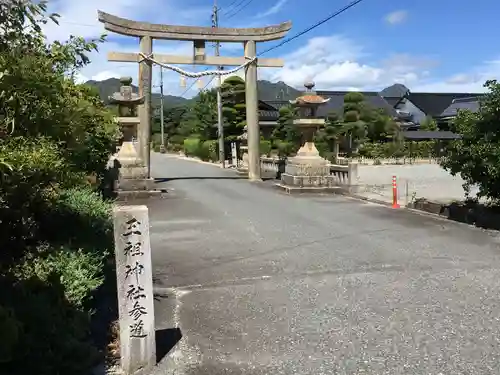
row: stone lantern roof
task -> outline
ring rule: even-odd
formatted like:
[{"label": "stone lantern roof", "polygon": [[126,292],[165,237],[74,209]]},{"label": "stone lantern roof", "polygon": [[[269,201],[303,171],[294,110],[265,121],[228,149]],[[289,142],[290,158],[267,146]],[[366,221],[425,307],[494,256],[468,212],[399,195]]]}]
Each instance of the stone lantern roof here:
[{"label": "stone lantern roof", "polygon": [[290,103],[294,105],[305,106],[316,106],[327,103],[331,99],[329,98],[326,99],[321,96],[317,95],[315,91],[313,91],[314,86],[315,86],[314,82],[307,82],[303,85],[306,89],[304,94],[294,100],[290,100]]},{"label": "stone lantern roof", "polygon": [[136,105],[143,104],[145,98],[144,96],[140,96],[136,93],[133,93],[132,86],[131,87],[132,81],[132,77],[121,77],[120,82],[122,86],[120,87],[120,91],[112,94],[109,98],[111,104],[116,104],[130,106]]}]

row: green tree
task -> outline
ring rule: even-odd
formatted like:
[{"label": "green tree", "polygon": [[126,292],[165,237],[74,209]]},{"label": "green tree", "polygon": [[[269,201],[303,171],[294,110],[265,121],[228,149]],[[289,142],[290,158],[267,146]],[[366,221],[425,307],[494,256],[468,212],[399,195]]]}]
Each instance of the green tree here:
[{"label": "green tree", "polygon": [[245,81],[236,75],[231,77],[227,78],[221,86],[221,94],[223,107],[222,108],[224,127],[224,138],[228,140],[233,140],[242,134],[246,123],[245,87]]},{"label": "green tree", "polygon": [[[90,335],[91,297],[103,280],[103,263],[107,254],[111,254],[112,234],[109,226],[103,231],[103,222],[109,223],[110,207],[85,183],[84,176],[93,173],[102,175],[107,161],[113,149],[117,128],[110,114],[93,90],[74,82],[74,74],[89,61],[86,53],[96,49],[99,40],[89,41],[73,36],[66,42],[47,44],[40,25],[57,19],[57,15],[46,15],[46,3],[21,0],[0,1],[0,163],[3,167],[0,173],[0,289],[0,319],[11,328],[0,348],[1,373],[13,375],[35,373],[42,375],[61,373],[88,374],[96,358]],[[97,242],[86,241],[87,234],[99,234]],[[100,208],[103,221],[96,219]]]},{"label": "green tree", "polygon": [[[164,111],[164,132],[166,139],[170,139],[172,137],[177,134],[177,131],[182,121],[183,117],[186,113],[188,109],[187,106],[175,106],[177,107],[165,108]],[[159,114],[154,117],[152,127],[152,134],[161,133],[161,118]]]},{"label": "green tree", "polygon": [[366,135],[367,139],[371,142],[385,142],[389,140],[397,141],[399,140],[400,128],[396,121],[390,116],[387,113],[384,109],[372,109],[370,115],[366,119],[366,131],[367,131]]},{"label": "green tree", "polygon": [[276,126],[271,133],[271,147],[278,150],[280,155],[286,156],[298,150],[301,140],[301,135],[300,131],[294,123],[297,116],[297,108],[291,105],[287,105],[279,108],[279,115]]},{"label": "green tree", "polygon": [[342,130],[341,125],[340,118],[337,112],[333,111],[326,116],[325,122],[325,126],[318,131],[315,136],[315,142],[318,149],[323,156],[333,161],[333,159],[337,157],[338,149],[338,144],[340,136]]},{"label": "green tree", "polygon": [[436,121],[430,116],[426,116],[425,118],[420,124],[419,130],[424,131],[434,131],[438,130],[438,127]]},{"label": "green tree", "polygon": [[[0,23],[0,136],[22,137],[33,137],[40,136],[49,137],[59,144],[61,150],[75,168],[90,173],[95,172],[103,174],[109,151],[113,148],[117,129],[110,113],[105,107],[95,90],[84,85],[76,85],[72,78],[77,70],[89,62],[86,53],[97,49],[97,45],[103,38],[87,41],[82,38],[71,37],[65,44],[57,41],[47,46],[39,25],[50,19],[56,19],[57,15],[44,16],[45,6],[43,2],[38,5],[25,1],[14,1],[8,5],[1,3]],[[10,47],[2,48],[10,42]]]},{"label": "green tree", "polygon": [[293,121],[297,118],[297,109],[291,105],[280,107],[279,112],[279,116],[277,122],[277,126],[273,130],[271,136],[272,142],[280,141],[289,142],[294,144],[299,145],[301,139],[301,135],[299,130]]},{"label": "green tree", "polygon": [[468,190],[470,186],[475,185],[479,187],[479,196],[490,198],[498,202],[500,198],[500,84],[495,80],[489,80],[483,86],[488,89],[487,94],[481,98],[479,111],[475,113],[467,110],[460,110],[456,118],[450,123],[450,130],[461,135],[461,139],[452,142],[446,146],[446,156],[442,161],[442,166],[453,175],[459,174],[465,181],[464,187]]},{"label": "green tree", "polygon": [[367,116],[367,112],[365,111],[364,98],[363,94],[356,92],[352,92],[344,95],[343,113],[341,123],[341,134],[345,136],[348,140],[349,152],[356,148],[363,141],[366,136]]},{"label": "green tree", "polygon": [[215,90],[206,90],[199,93],[192,104],[188,107],[186,112],[183,116],[178,133],[185,137],[193,136],[202,140],[210,140],[217,139],[217,102]]}]

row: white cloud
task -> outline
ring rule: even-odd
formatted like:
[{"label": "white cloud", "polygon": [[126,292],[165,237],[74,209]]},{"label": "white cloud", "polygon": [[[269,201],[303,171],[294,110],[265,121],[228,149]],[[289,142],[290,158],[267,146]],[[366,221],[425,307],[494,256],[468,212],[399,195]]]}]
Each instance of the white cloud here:
[{"label": "white cloud", "polygon": [[385,21],[390,24],[392,25],[399,24],[403,22],[407,19],[408,15],[408,12],[404,10],[399,10],[390,13],[385,17]]},{"label": "white cloud", "polygon": [[[283,81],[301,89],[304,81],[314,79],[318,89],[345,90],[378,90],[397,82],[405,84],[413,91],[460,92],[474,92],[483,91],[482,86],[485,80],[500,77],[500,60],[488,62],[464,72],[455,72],[448,77],[440,78],[432,74],[437,63],[435,58],[422,58],[405,54],[392,55],[385,58],[377,57],[377,60],[361,45],[343,35],[333,35],[308,39],[291,52],[281,56],[285,61],[285,68],[259,69],[259,78],[274,81]],[[188,7],[182,3],[190,0],[144,0],[140,2],[133,0],[87,0],[83,2],[76,2],[68,0],[59,0],[52,4],[52,10],[62,14],[60,26],[46,25],[45,30],[50,40],[65,40],[71,35],[77,35],[89,38],[99,36],[103,31],[102,25],[97,21],[97,9],[127,18],[179,24],[208,24],[210,9],[204,8]],[[119,63],[106,61],[108,51],[138,52],[138,40],[111,34],[109,41],[100,46],[100,51],[90,54],[92,63],[83,69],[77,77],[81,82],[89,79],[100,80],[112,77],[129,76],[137,83],[138,71],[138,63]],[[155,41],[154,53],[188,55],[192,53],[192,44],[187,42]],[[180,86],[180,75],[165,69],[164,80],[165,93],[178,96],[186,90]],[[223,43],[221,50],[222,55],[243,55],[242,44]],[[188,71],[202,71],[205,67],[183,66],[181,68]],[[153,75],[154,84],[159,85],[159,68],[155,67]],[[187,98],[198,93],[198,86],[194,84],[192,89],[186,94]],[[203,77],[203,85],[207,84],[211,78]],[[187,86],[193,83],[195,79],[187,79]]]},{"label": "white cloud", "polygon": [[311,79],[315,81],[317,89],[328,90],[379,90],[395,83],[403,83],[413,91],[444,92],[480,92],[484,91],[482,86],[485,81],[500,76],[500,60],[486,63],[467,72],[463,72],[443,78],[433,76],[432,71],[438,64],[437,58],[426,58],[404,54],[393,55],[377,63],[363,63],[371,57],[364,48],[353,41],[343,36],[334,35],[327,37],[318,37],[308,40],[303,47],[281,57],[285,60],[285,67],[281,69],[263,69],[259,71],[260,78],[275,81],[283,81],[300,89],[304,82]]},{"label": "white cloud", "polygon": [[273,15],[279,12],[288,1],[289,0],[278,0],[274,5],[264,12],[262,13],[260,13],[255,17],[260,18],[267,17],[271,15]]},{"label": "white cloud", "polygon": [[[161,23],[202,25],[210,21],[211,8],[206,6],[200,7],[186,4],[190,0],[143,0],[139,2],[135,0],[87,0],[79,2],[72,0],[57,0],[49,4],[49,11],[60,14],[59,25],[49,23],[44,26],[44,31],[49,41],[60,40],[67,40],[71,34],[88,38],[96,38],[105,32],[103,26],[97,19],[97,9],[122,17],[136,20]],[[90,53],[91,64],[86,67],[78,74],[77,79],[82,82],[92,79],[101,80],[113,77],[131,76],[137,85],[138,63],[132,63],[107,62],[107,53],[111,51],[130,52],[138,52],[138,38],[124,37],[109,32],[107,42],[99,46],[99,52]],[[155,41],[154,52],[162,54],[174,54],[189,55],[192,51],[192,45],[186,42],[164,41]],[[165,70],[164,79],[164,87],[167,94],[178,95],[186,90],[180,86],[180,78],[178,74]],[[159,68],[155,67],[153,73],[153,84],[159,85]],[[182,68],[189,71],[199,71],[204,69],[199,67],[183,66]],[[223,45],[223,50],[233,50],[239,46],[232,44]],[[185,96],[191,96],[197,93],[197,86],[195,85]],[[188,86],[194,81],[188,78]],[[201,80],[207,83],[209,79],[205,78]]]}]

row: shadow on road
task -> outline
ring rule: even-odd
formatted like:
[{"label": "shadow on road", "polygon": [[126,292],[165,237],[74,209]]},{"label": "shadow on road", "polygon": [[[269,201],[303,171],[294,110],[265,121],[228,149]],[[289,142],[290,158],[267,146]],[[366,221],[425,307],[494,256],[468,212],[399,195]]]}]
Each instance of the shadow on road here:
[{"label": "shadow on road", "polygon": [[177,177],[159,178],[155,178],[155,183],[159,183],[177,180],[245,180],[248,178],[244,176],[186,176],[184,177]]},{"label": "shadow on road", "polygon": [[160,329],[155,332],[156,340],[156,358],[158,364],[169,352],[182,338],[182,333],[180,328],[169,328],[167,329]]}]

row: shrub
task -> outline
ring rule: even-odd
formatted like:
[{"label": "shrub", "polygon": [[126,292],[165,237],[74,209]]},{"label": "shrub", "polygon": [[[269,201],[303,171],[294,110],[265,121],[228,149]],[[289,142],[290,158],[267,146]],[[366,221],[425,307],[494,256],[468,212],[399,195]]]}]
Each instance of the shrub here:
[{"label": "shrub", "polygon": [[435,141],[420,141],[418,142],[403,142],[367,143],[361,144],[357,155],[375,159],[390,158],[404,158],[402,157],[423,158],[432,157],[434,154]]},{"label": "shrub", "polygon": [[46,214],[47,205],[56,200],[59,189],[76,184],[83,184],[85,174],[74,172],[63,157],[57,145],[49,140],[44,138],[35,139],[13,138],[0,144],[0,159],[4,159],[10,166],[12,170],[2,176],[2,184],[0,184],[0,220],[2,224],[0,228],[0,268],[7,267],[25,254],[31,248],[37,245],[41,236],[40,224]]},{"label": "shrub", "polygon": [[203,155],[206,159],[201,158],[204,160],[217,161],[218,159],[218,141],[216,140],[208,140],[204,142],[203,141],[202,147],[203,151],[202,152]]},{"label": "shrub", "polygon": [[[165,148],[170,152],[178,152],[183,150],[183,143],[179,144],[173,143],[168,143],[167,147]],[[158,149],[159,151],[159,148]]]},{"label": "shrub", "polygon": [[64,247],[58,248],[49,247],[48,245],[42,245],[38,250],[37,256],[28,256],[25,261],[15,268],[15,274],[18,279],[29,279],[34,277],[44,282],[48,282],[53,275],[57,275],[64,292],[65,297],[71,305],[80,309],[89,304],[92,293],[103,283],[102,271],[105,254],[96,252],[90,253],[81,249],[73,250]]},{"label": "shrub", "polygon": [[196,138],[189,138],[185,139],[183,144],[184,148],[184,153],[188,156],[198,156],[201,143],[200,139]]},{"label": "shrub", "polygon": [[159,147],[161,144],[161,134],[155,133],[156,134],[152,134],[151,139],[152,144],[154,149],[156,150],[156,147],[160,148]]},{"label": "shrub", "polygon": [[13,359],[15,354],[16,348],[19,344],[20,340],[19,339],[21,327],[20,322],[16,319],[14,311],[9,307],[5,307],[0,304],[0,330],[2,333],[2,339],[0,342],[0,364],[9,362]]},{"label": "shrub", "polygon": [[270,141],[266,140],[261,140],[260,143],[259,147],[260,151],[260,155],[269,155],[269,152],[270,154],[272,148],[271,143]]},{"label": "shrub", "polygon": [[178,145],[182,146],[186,137],[179,135],[174,135],[168,139],[168,144],[171,145]]},{"label": "shrub", "polygon": [[111,218],[111,213],[112,207],[111,202],[103,201],[101,197],[89,187],[76,187],[61,191],[55,201],[48,206],[45,211],[44,216],[40,218],[43,239],[52,243],[70,243],[74,246],[80,247],[101,253],[105,251],[110,251],[113,247],[113,224]]},{"label": "shrub", "polygon": [[278,151],[279,156],[288,156],[297,151],[295,144],[293,142],[281,141],[275,141],[274,144],[276,148]]},{"label": "shrub", "polygon": [[87,374],[96,360],[97,349],[90,339],[92,297],[103,283],[104,261],[111,251],[109,204],[104,202],[85,184],[85,176],[103,177],[109,156],[113,153],[118,129],[111,113],[104,105],[95,89],[73,82],[74,73],[90,61],[85,54],[97,48],[96,42],[73,36],[65,43],[55,42],[47,46],[41,26],[58,15],[45,15],[46,2],[15,0],[0,6],[2,14],[0,41],[0,165],[0,321],[12,329],[1,330],[4,341],[0,347],[0,374],[18,375]]},{"label": "shrub", "polygon": [[[86,374],[91,367],[96,364],[98,352],[91,342],[89,334],[90,316],[87,310],[75,303],[79,301],[83,303],[93,288],[97,287],[101,281],[96,275],[92,278],[95,270],[99,267],[91,256],[83,253],[66,250],[56,253],[56,249],[50,249],[49,252],[57,254],[49,259],[27,259],[25,263],[17,269],[15,274],[0,276],[0,287],[2,291],[0,298],[0,304],[10,311],[10,319],[14,320],[18,328],[10,347],[10,357],[1,367],[0,374],[36,374],[40,375],[63,374]],[[68,295],[72,300],[68,301]]]},{"label": "shrub", "polygon": [[99,195],[87,187],[77,187],[59,191],[56,197],[46,204],[43,217],[38,218],[40,232],[37,239],[50,240],[53,244],[42,243],[28,253],[0,279],[1,289],[0,304],[20,328],[13,333],[12,346],[2,349],[5,353],[0,353],[0,358],[10,356],[4,366],[8,374],[21,374],[36,373],[41,375],[59,373],[83,374],[97,361],[97,350],[90,337],[91,309],[94,295],[103,284],[105,262],[112,252],[112,234],[111,203],[102,201]]}]

